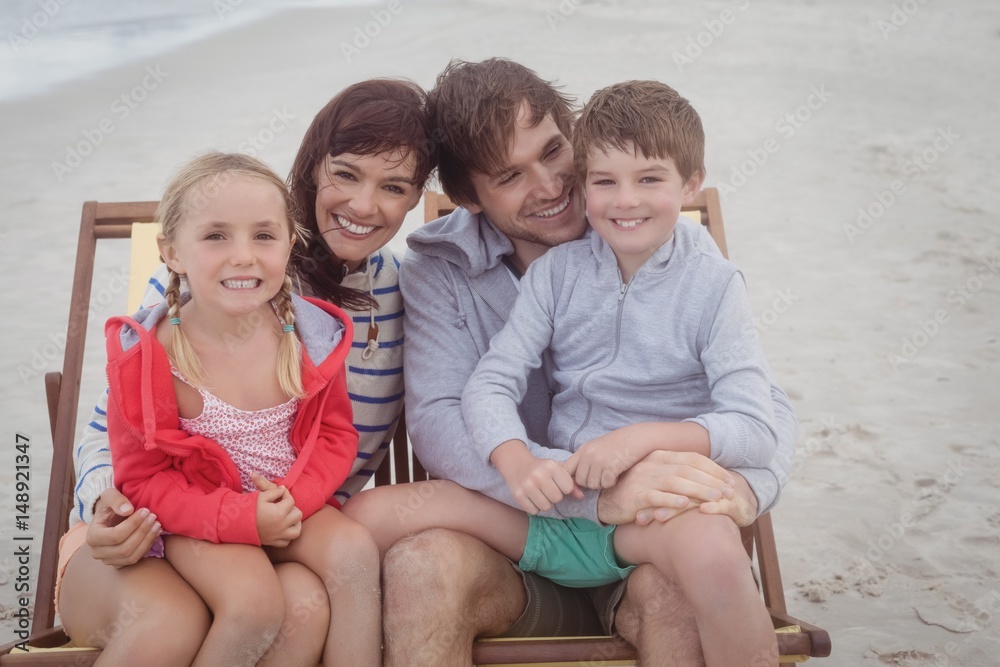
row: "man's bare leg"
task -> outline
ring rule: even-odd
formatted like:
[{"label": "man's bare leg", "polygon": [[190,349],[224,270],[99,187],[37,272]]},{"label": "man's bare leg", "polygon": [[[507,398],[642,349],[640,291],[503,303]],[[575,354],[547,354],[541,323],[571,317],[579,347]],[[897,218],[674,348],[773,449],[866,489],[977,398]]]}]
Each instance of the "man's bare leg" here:
[{"label": "man's bare leg", "polygon": [[528,601],[521,577],[504,557],[481,542],[467,535],[443,529],[432,529],[404,539],[388,550],[383,563],[383,616],[386,648],[384,664],[388,667],[423,665],[466,667],[471,664],[473,642],[477,636],[495,636],[503,633],[521,616]]},{"label": "man's bare leg", "polygon": [[653,565],[643,564],[631,573],[627,581],[625,591],[615,617],[615,631],[637,648],[641,659],[640,665],[671,667],[705,667],[696,621],[693,609],[678,586],[666,578]]}]

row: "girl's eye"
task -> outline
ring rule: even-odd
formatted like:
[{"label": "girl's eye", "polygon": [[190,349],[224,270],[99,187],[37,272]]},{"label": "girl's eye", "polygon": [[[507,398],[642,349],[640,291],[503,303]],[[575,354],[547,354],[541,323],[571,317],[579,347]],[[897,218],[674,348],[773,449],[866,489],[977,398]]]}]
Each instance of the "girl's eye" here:
[{"label": "girl's eye", "polygon": [[257,234],[256,238],[260,240],[274,240],[275,236],[268,232],[262,232]]},{"label": "girl's eye", "polygon": [[221,240],[224,238],[222,234],[217,232],[216,232],[208,234],[205,238],[206,238],[206,240]]},{"label": "girl's eye", "polygon": [[605,186],[614,184],[614,181],[610,179],[601,179],[592,182],[592,185],[599,186]]}]

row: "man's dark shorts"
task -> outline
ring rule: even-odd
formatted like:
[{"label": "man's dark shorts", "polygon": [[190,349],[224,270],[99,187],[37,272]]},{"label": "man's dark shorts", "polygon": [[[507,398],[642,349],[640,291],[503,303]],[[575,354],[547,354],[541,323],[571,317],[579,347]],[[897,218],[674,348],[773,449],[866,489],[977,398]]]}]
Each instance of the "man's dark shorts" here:
[{"label": "man's dark shorts", "polygon": [[594,588],[570,588],[561,586],[535,574],[523,572],[512,563],[523,579],[528,600],[525,611],[504,635],[512,637],[596,636],[611,634],[614,627],[615,612],[625,590],[626,580]]}]

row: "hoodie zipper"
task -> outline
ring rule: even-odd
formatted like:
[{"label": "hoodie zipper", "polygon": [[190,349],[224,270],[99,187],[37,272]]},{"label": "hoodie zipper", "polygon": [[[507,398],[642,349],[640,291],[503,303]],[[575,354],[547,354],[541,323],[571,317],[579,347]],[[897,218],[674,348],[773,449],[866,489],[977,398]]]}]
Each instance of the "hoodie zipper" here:
[{"label": "hoodie zipper", "polygon": [[[623,302],[631,282],[627,283],[622,283],[619,292],[617,301],[618,305],[615,326],[615,343],[612,357],[604,366],[589,370],[577,383],[577,391],[583,397],[583,387],[588,378],[597,371],[606,369],[612,365],[616,360],[620,350],[621,340],[621,328],[623,308]],[[570,451],[577,451],[577,438],[589,424],[593,409],[593,402],[586,398],[587,408],[583,422],[570,438],[569,445]]]}]

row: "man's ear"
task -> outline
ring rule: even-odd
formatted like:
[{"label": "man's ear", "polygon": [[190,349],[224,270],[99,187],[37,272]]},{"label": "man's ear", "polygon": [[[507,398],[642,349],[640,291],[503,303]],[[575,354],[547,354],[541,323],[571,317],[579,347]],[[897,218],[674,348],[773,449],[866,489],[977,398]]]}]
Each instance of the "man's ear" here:
[{"label": "man's ear", "polygon": [[695,196],[701,191],[706,175],[704,170],[696,170],[683,186],[683,204],[689,204],[693,203]]},{"label": "man's ear", "polygon": [[172,243],[168,241],[166,237],[162,234],[158,234],[156,238],[160,256],[170,270],[179,275],[184,275],[185,271],[182,263],[177,255],[176,249]]},{"label": "man's ear", "polygon": [[482,206],[471,202],[466,203],[460,205],[473,214],[480,214],[483,210]]}]

